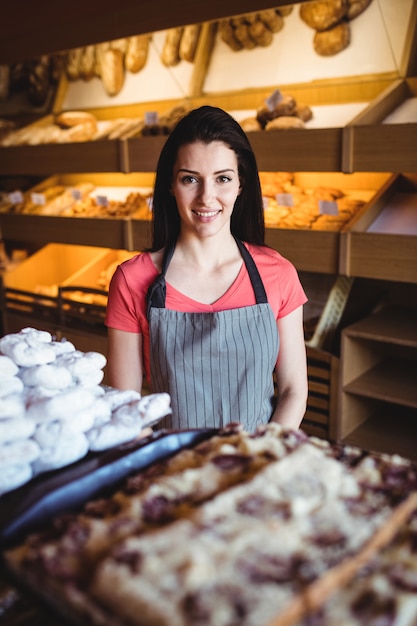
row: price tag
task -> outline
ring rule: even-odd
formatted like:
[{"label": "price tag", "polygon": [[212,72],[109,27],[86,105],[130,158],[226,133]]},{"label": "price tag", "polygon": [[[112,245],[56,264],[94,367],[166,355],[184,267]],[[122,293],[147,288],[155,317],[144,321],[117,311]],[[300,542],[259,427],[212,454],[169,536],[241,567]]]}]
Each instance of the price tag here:
[{"label": "price tag", "polygon": [[103,207],[107,207],[109,203],[107,196],[103,195],[97,195],[96,197],[96,201],[98,205]]},{"label": "price tag", "polygon": [[280,90],[276,89],[265,101],[266,106],[269,111],[273,111],[282,100],[283,96]]},{"label": "price tag", "polygon": [[15,191],[10,193],[9,193],[8,197],[9,201],[13,204],[17,204],[25,202],[24,201],[24,197],[22,192],[18,190]]},{"label": "price tag", "polygon": [[294,205],[294,199],[292,194],[288,193],[278,193],[280,194],[276,194],[276,200],[279,206],[293,207]]},{"label": "price tag", "polygon": [[31,200],[33,204],[41,206],[46,204],[46,199],[45,195],[41,193],[37,193],[33,192],[31,195]]},{"label": "price tag", "polygon": [[265,210],[267,210],[268,209],[269,201],[268,197],[262,196],[263,208]]},{"label": "price tag", "polygon": [[154,210],[153,209],[153,196],[150,196],[146,198],[146,202],[150,211]]},{"label": "price tag", "polygon": [[78,189],[73,188],[72,190],[71,188],[71,194],[72,198],[76,201],[78,201],[82,199],[82,195],[80,190]]},{"label": "price tag", "polygon": [[323,215],[330,215],[335,216],[339,215],[338,205],[337,202],[333,201],[319,200],[318,203],[319,213]]},{"label": "price tag", "polygon": [[144,117],[145,125],[150,126],[152,126],[158,124],[159,118],[158,112],[154,111],[146,111]]}]

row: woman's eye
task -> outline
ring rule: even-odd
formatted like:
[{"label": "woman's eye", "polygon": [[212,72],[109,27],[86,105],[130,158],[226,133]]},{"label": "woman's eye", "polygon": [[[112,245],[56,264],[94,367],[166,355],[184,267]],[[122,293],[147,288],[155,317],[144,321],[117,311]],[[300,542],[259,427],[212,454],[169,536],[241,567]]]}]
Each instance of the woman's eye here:
[{"label": "woman's eye", "polygon": [[189,184],[196,183],[197,181],[196,177],[195,177],[191,175],[187,175],[182,177],[181,182],[184,184]]},{"label": "woman's eye", "polygon": [[226,183],[231,181],[231,178],[229,176],[223,175],[221,176],[219,176],[218,181],[221,183]]}]

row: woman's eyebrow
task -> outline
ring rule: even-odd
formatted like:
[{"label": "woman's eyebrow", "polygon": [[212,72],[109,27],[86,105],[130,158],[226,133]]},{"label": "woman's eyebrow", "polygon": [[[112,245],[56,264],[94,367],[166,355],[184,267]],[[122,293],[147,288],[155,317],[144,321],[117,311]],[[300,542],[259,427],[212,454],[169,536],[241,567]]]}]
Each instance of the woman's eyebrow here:
[{"label": "woman's eyebrow", "polygon": [[[177,171],[178,173],[183,172],[195,174],[199,174],[199,172],[191,169],[185,168],[179,168]],[[221,174],[227,172],[233,172],[237,171],[232,168],[226,168],[221,170],[219,170],[212,173],[216,175]]]}]

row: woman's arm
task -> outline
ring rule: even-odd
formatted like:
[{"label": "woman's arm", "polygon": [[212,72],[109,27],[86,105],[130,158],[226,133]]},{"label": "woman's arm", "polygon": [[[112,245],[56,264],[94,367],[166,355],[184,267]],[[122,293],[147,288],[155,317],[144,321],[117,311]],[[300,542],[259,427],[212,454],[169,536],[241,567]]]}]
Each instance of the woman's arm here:
[{"label": "woman's arm", "polygon": [[303,307],[300,306],[290,314],[278,320],[278,327],[280,339],[280,347],[278,359],[275,371],[276,375],[278,395],[278,403],[271,419],[286,427],[295,429],[299,427],[305,413],[308,393],[308,388],[306,354],[303,326]]},{"label": "woman's arm", "polygon": [[138,333],[133,333],[119,330],[109,327],[108,330],[108,345],[107,370],[108,384],[115,388],[129,390],[135,390],[141,392],[143,380],[142,335]]}]

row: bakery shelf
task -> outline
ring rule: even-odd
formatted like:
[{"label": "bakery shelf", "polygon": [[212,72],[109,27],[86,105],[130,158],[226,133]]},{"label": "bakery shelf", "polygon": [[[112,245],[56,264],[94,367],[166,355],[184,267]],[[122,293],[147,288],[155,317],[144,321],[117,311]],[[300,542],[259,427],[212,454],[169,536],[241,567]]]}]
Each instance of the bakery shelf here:
[{"label": "bakery shelf", "polygon": [[334,440],[336,435],[337,413],[337,404],[338,400],[337,391],[339,364],[339,359],[331,354],[319,349],[307,346],[308,386],[308,402],[306,412],[301,427],[307,434],[317,436],[326,439]]},{"label": "bakery shelf", "polygon": [[[417,328],[415,322],[415,311],[401,308],[387,307],[347,327],[342,332],[340,380],[340,413],[337,428],[337,437],[344,442],[355,442],[363,447],[382,450],[393,453],[404,453],[399,450],[404,448],[408,454],[411,446],[406,444],[410,438],[413,442],[415,459],[417,455],[417,448],[410,432],[401,425],[402,421],[407,423],[414,420],[413,429],[417,430],[417,389],[415,383],[417,379]],[[391,414],[391,423],[382,425],[377,416]],[[391,440],[388,433],[393,433]]]},{"label": "bakery shelf", "polygon": [[412,172],[417,170],[417,78],[409,78],[396,80],[374,100],[365,111],[349,124],[345,131],[344,144],[343,171],[385,171],[388,165],[392,172]]},{"label": "bakery shelf", "polygon": [[343,439],[343,443],[352,445],[389,454],[397,454],[413,461],[417,463],[417,422],[415,414],[404,411],[399,412],[396,407],[389,408],[386,405],[381,412],[375,413]]},{"label": "bakery shelf", "polygon": [[122,144],[118,141],[98,141],[96,142],[87,142],[60,144],[47,144],[28,146],[18,146],[0,147],[0,169],[2,175],[29,174],[49,176],[53,172],[57,173],[76,172],[117,172],[124,171],[122,149]]},{"label": "bakery shelf", "polygon": [[395,176],[382,186],[374,201],[345,228],[341,235],[341,247],[340,272],[349,276],[392,280],[400,282],[417,283],[417,178],[415,174]]},{"label": "bakery shelf", "polygon": [[[331,274],[338,274],[340,262],[340,230],[324,230],[324,225],[322,230],[315,230],[307,228],[293,229],[268,227],[266,231],[266,240],[267,244],[279,250],[281,254],[291,260],[298,270]],[[304,189],[311,189],[322,187],[341,190],[349,198],[361,200],[367,206],[378,194],[380,188],[392,177],[388,174],[383,173],[367,175],[360,173],[350,175],[334,172],[327,173],[297,172],[294,177],[294,184]]]}]

